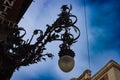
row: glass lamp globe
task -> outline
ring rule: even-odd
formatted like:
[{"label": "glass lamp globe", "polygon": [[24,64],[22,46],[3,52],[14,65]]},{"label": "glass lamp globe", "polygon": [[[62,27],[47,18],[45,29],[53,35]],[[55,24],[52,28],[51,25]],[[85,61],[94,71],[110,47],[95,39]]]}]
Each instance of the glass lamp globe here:
[{"label": "glass lamp globe", "polygon": [[67,55],[60,57],[60,59],[58,61],[59,68],[64,72],[70,72],[73,68],[75,64],[74,58],[68,55]]}]

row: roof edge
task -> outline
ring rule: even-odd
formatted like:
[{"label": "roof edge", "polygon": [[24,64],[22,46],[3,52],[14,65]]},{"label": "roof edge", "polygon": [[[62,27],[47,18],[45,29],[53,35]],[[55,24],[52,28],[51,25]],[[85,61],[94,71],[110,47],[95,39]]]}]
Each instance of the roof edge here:
[{"label": "roof edge", "polygon": [[113,67],[114,67],[120,70],[120,64],[119,64],[113,60],[110,60],[104,67],[99,70],[96,74],[92,76],[92,79],[97,79],[98,78],[106,72]]}]

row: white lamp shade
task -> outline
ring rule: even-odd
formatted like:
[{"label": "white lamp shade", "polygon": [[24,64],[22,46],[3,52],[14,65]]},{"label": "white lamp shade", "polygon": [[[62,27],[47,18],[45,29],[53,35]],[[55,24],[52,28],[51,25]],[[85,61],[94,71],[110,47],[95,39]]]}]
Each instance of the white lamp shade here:
[{"label": "white lamp shade", "polygon": [[75,64],[74,58],[70,56],[66,55],[64,56],[63,56],[59,59],[58,64],[60,68],[63,72],[70,72],[73,68]]}]

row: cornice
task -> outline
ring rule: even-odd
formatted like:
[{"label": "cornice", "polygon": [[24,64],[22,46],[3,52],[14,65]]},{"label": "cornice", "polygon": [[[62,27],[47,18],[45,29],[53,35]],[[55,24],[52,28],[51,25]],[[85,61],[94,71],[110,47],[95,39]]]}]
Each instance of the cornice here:
[{"label": "cornice", "polygon": [[120,69],[120,65],[116,62],[114,60],[110,60],[107,64],[94,75],[92,76],[91,80],[97,80],[98,79],[103,75],[109,70],[113,67],[118,69],[119,71]]}]

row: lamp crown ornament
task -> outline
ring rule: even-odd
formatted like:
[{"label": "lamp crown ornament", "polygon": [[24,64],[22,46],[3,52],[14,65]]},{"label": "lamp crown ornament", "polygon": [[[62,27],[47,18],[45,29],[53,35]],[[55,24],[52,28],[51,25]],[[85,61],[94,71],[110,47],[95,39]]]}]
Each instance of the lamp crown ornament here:
[{"label": "lamp crown ornament", "polygon": [[[61,68],[65,72],[69,72],[73,67],[73,66],[69,69],[68,70],[64,70],[67,66],[68,67],[73,64],[74,66],[74,62],[72,58],[74,58],[75,54],[73,50],[71,49],[70,48],[72,44],[76,42],[76,41],[79,37],[80,36],[80,32],[79,28],[75,26],[76,21],[77,23],[77,18],[76,16],[71,14],[70,11],[72,10],[72,6],[71,4],[69,8],[67,5],[63,5],[61,8],[61,12],[62,13],[58,14],[58,17],[55,22],[51,25],[46,24],[47,28],[45,32],[41,31],[43,30],[38,29],[34,30],[33,33],[32,37],[26,41],[24,40],[23,39],[26,33],[26,30],[24,28],[16,26],[17,27],[9,27],[7,28],[8,34],[7,32],[7,37],[4,37],[6,38],[0,40],[0,52],[1,56],[4,56],[1,58],[5,58],[2,61],[3,63],[9,61],[8,65],[10,69],[19,69],[21,65],[22,66],[28,66],[28,65],[36,63],[42,60],[46,60],[44,56],[49,56],[47,57],[52,58],[53,56],[53,54],[49,53],[44,54],[44,52],[42,51],[46,50],[45,46],[48,42],[55,41],[62,41],[62,44],[60,44],[60,50],[58,54],[60,58],[59,62],[59,66],[60,66],[65,62],[63,61],[68,61],[69,63],[69,59],[66,58],[70,58],[70,65],[64,66],[59,68]],[[35,43],[31,43],[35,35],[39,35],[36,40],[38,40]],[[72,35],[73,29],[75,33],[73,34]],[[74,36],[74,35],[76,32],[77,36]]]}]

